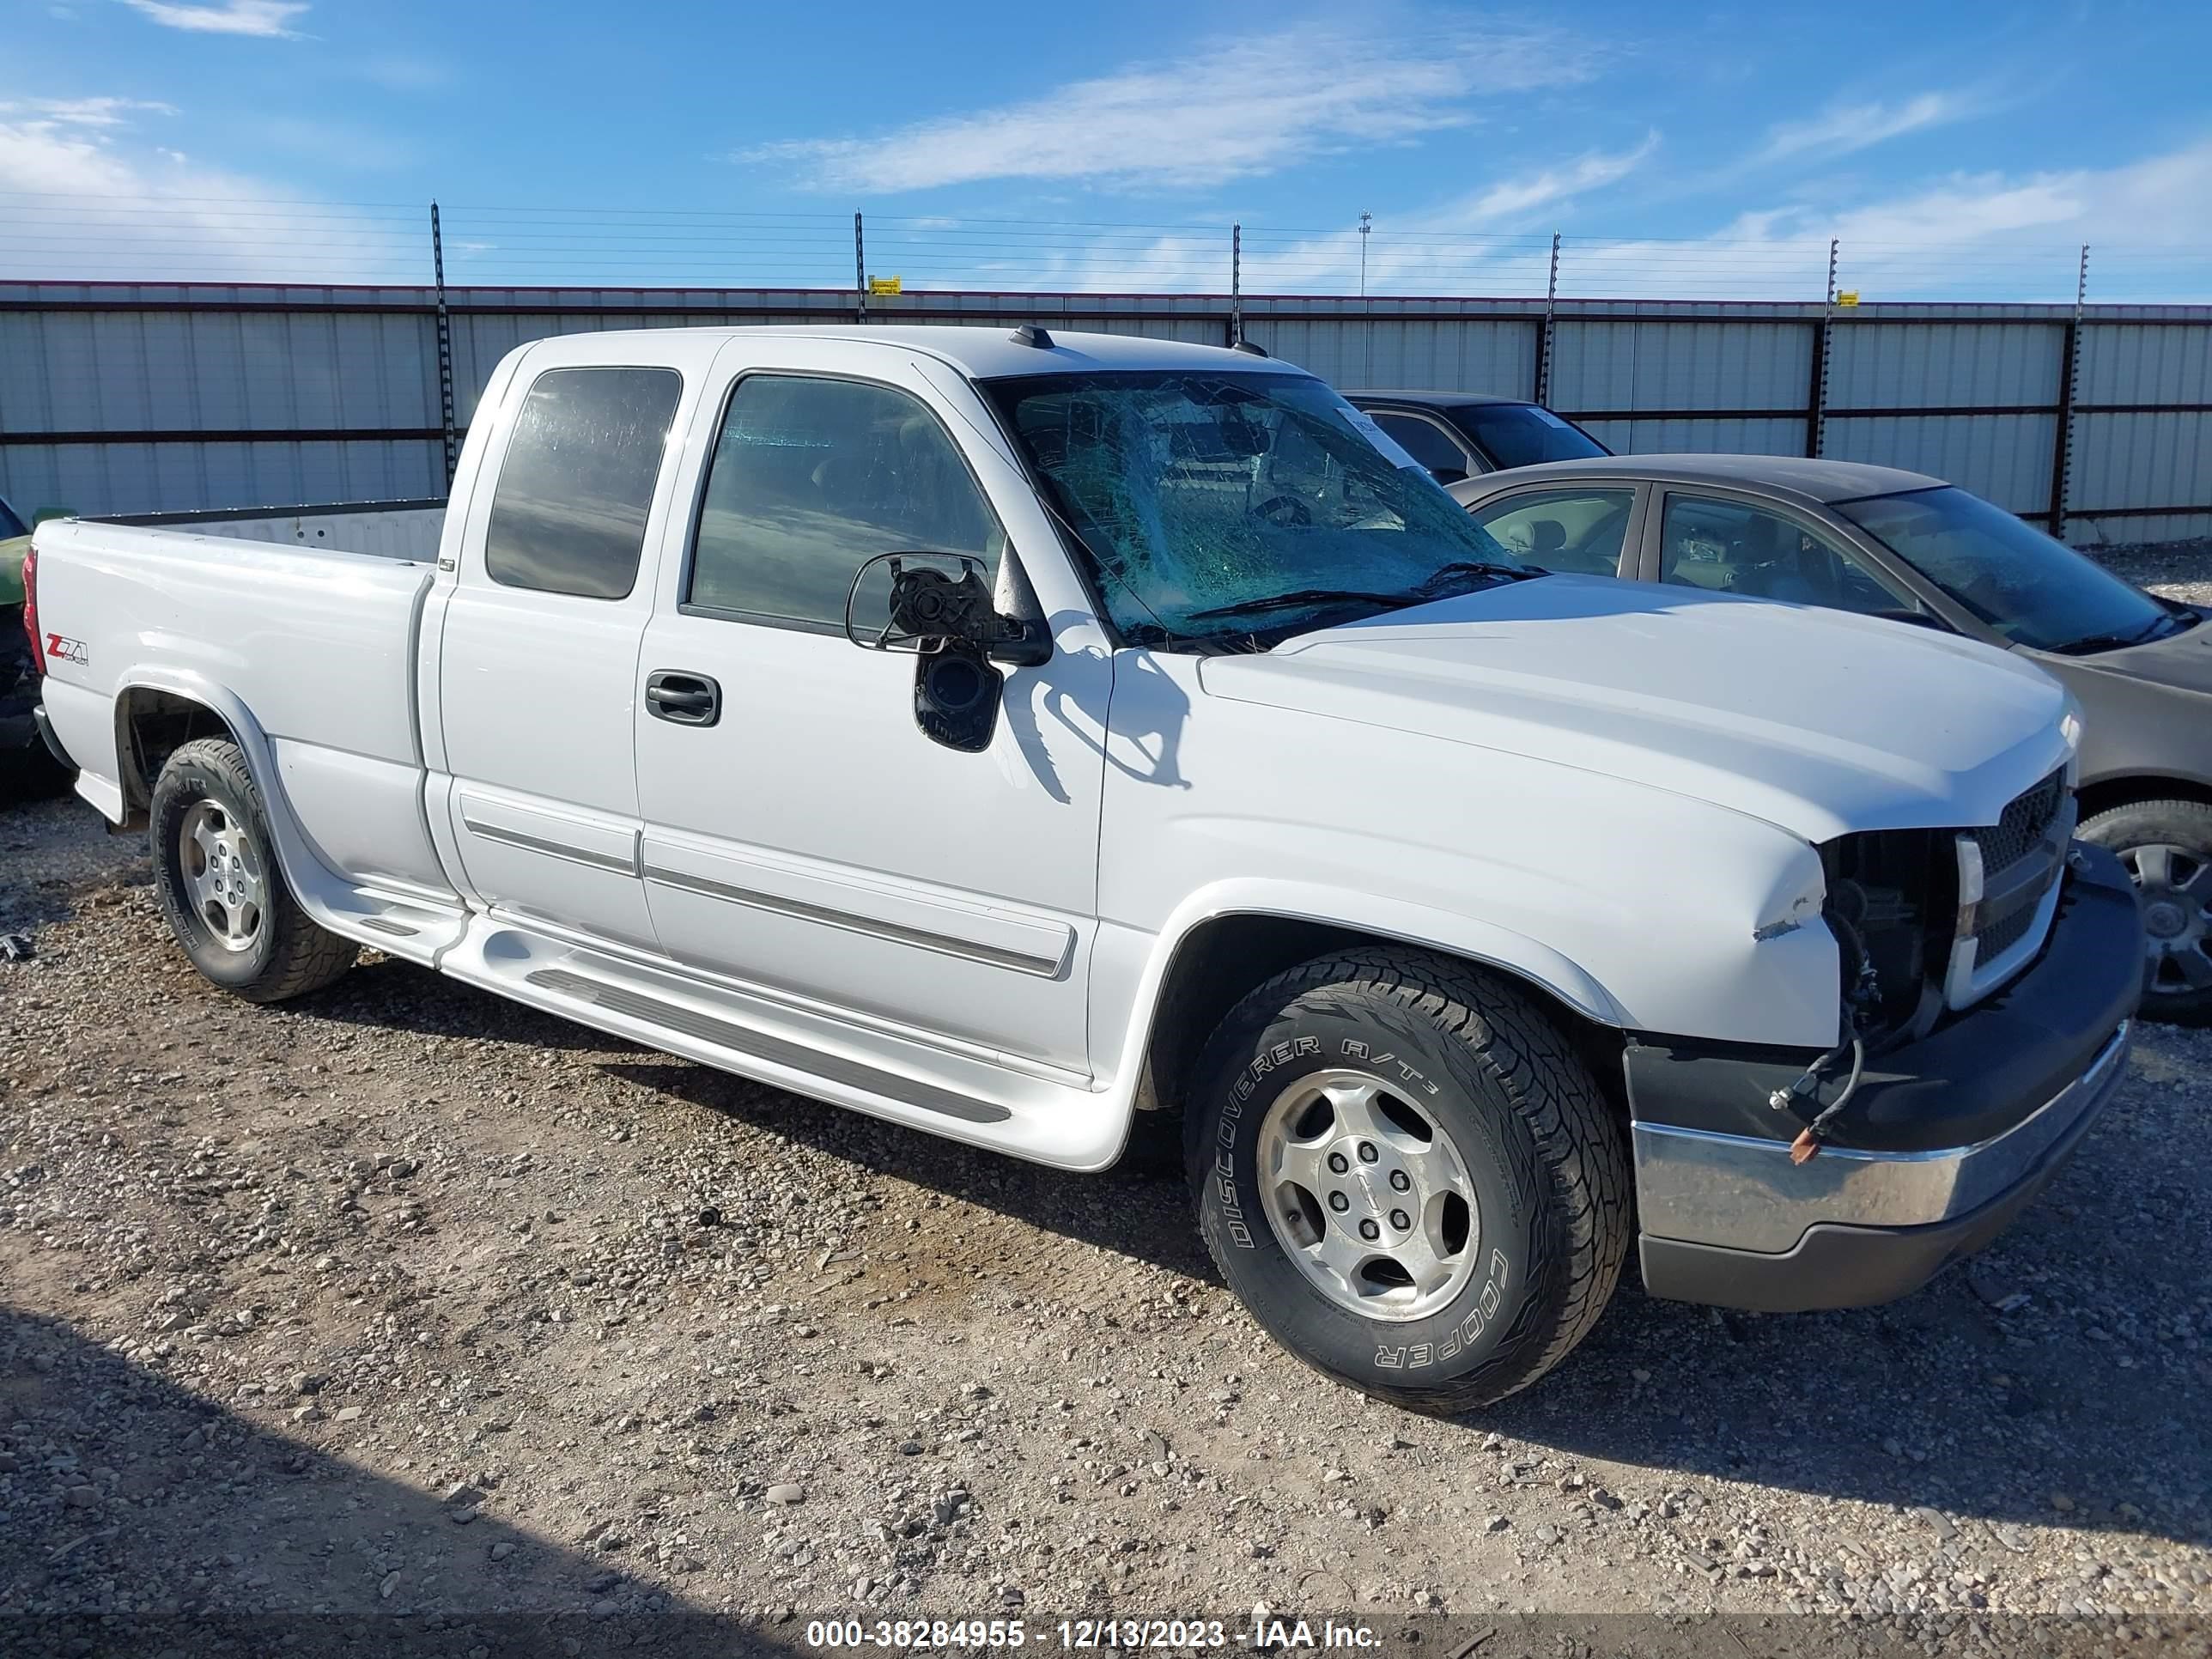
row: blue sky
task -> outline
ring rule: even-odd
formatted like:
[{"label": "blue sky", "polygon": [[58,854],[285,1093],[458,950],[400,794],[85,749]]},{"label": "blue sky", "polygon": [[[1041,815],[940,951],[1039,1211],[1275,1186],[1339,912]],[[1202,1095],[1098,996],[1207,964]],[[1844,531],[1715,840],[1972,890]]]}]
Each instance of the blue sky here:
[{"label": "blue sky", "polygon": [[2075,246],[2091,242],[2093,298],[2212,299],[2212,8],[2167,4],[1557,6],[1127,3],[1099,9],[1021,5],[774,7],[255,0],[0,0],[0,275],[421,280],[420,204],[446,203],[450,281],[817,284],[850,280],[852,211],[868,215],[871,268],[921,286],[1224,287],[1228,223],[1245,225],[1248,291],[1351,290],[1359,279],[1358,214],[1374,215],[1366,277],[1373,292],[1540,293],[1551,232],[1565,235],[1561,291],[1819,297],[1831,235],[1843,240],[1841,283],[1873,297],[2070,298]]}]

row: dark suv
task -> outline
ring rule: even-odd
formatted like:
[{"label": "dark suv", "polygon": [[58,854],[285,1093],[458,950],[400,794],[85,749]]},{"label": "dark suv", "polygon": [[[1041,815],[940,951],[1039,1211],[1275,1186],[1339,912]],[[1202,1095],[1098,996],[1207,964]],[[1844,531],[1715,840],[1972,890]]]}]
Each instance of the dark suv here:
[{"label": "dark suv", "polygon": [[1612,452],[1579,427],[1532,401],[1479,392],[1424,391],[1353,391],[1342,393],[1354,406],[1370,414],[1384,433],[1442,483],[1450,484],[1476,475],[1544,462],[1607,457]]}]

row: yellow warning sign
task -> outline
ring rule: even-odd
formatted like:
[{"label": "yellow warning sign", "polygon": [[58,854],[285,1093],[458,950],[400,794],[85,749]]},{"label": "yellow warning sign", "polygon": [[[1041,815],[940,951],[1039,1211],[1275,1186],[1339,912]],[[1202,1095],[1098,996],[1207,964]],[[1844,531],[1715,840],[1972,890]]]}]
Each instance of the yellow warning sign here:
[{"label": "yellow warning sign", "polygon": [[868,280],[868,291],[872,296],[898,296],[902,291],[902,279],[898,275],[886,277],[871,276]]},{"label": "yellow warning sign", "polygon": [[1855,307],[1859,304],[1860,295],[1857,290],[1843,290],[1837,293],[1836,302],[1839,307]]}]

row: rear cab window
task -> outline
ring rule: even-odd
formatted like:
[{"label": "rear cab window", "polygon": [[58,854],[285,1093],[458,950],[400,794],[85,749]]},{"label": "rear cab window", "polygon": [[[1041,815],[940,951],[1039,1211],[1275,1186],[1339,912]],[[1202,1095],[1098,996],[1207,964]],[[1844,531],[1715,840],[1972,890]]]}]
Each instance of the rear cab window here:
[{"label": "rear cab window", "polygon": [[486,533],[485,566],[491,580],[503,586],[603,600],[626,599],[635,584],[649,513],[682,388],[682,375],[669,368],[585,367],[549,369],[534,380],[520,410],[496,481]]}]

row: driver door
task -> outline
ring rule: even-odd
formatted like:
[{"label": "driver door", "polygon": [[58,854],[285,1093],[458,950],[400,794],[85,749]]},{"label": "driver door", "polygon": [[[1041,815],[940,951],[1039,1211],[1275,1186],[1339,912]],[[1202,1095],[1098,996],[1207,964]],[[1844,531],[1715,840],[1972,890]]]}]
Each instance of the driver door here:
[{"label": "driver door", "polygon": [[940,388],[908,354],[855,342],[767,339],[732,343],[708,392],[710,430],[695,454],[684,546],[669,549],[638,664],[636,750],[646,894],[662,950],[687,964],[917,1039],[1013,1055],[1087,1076],[1086,972],[1093,929],[1103,752],[1067,710],[1104,708],[1111,667],[1101,653],[1063,650],[1042,667],[1012,669],[989,747],[964,754],[930,740],[915,721],[914,657],[860,649],[845,636],[846,601],[861,563],[877,553],[923,550],[973,555],[994,571],[1010,550],[1005,520],[952,434],[991,419],[963,382]]}]

